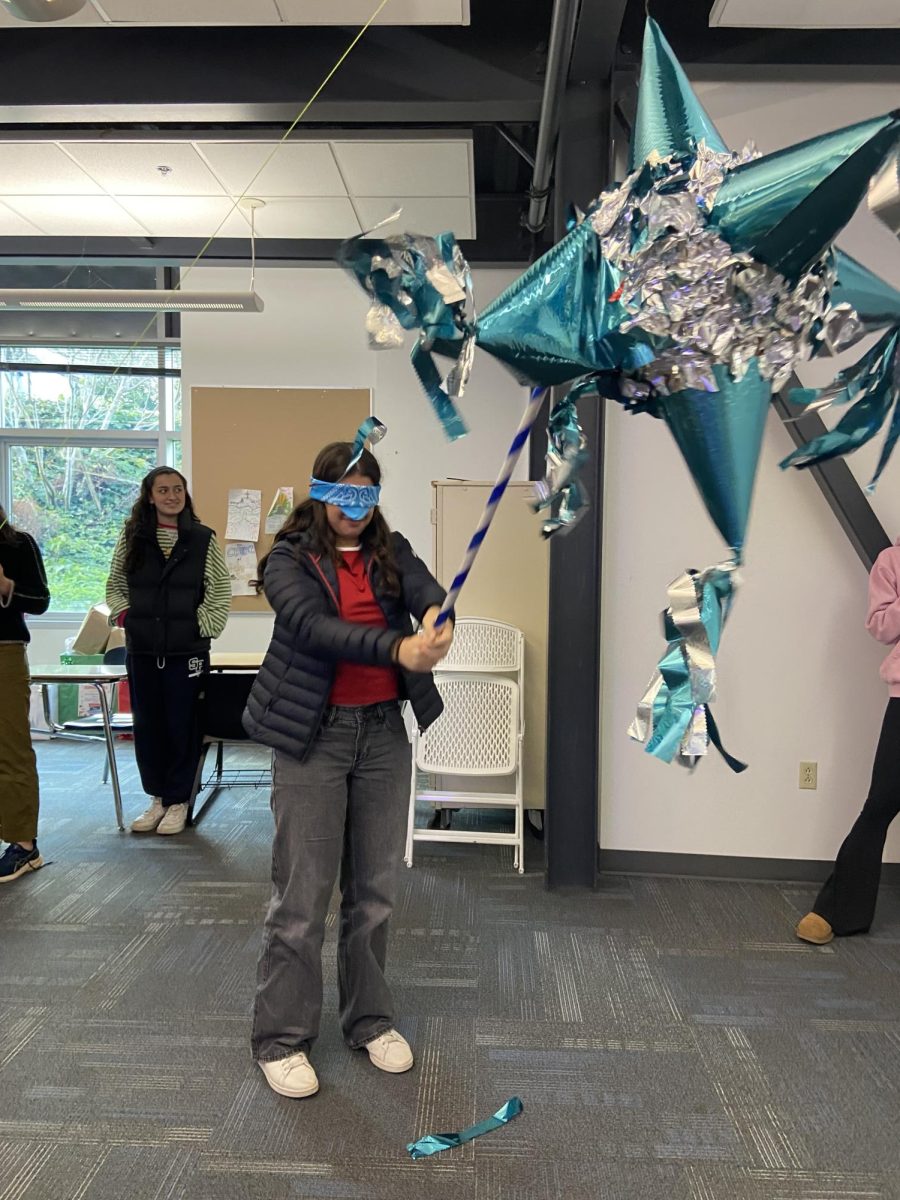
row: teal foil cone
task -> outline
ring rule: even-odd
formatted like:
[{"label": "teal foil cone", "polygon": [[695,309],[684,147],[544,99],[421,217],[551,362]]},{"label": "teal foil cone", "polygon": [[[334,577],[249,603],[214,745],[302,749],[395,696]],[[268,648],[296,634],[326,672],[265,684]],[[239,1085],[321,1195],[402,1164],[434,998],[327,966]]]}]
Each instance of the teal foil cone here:
[{"label": "teal foil cone", "polygon": [[629,172],[639,166],[655,151],[662,158],[691,151],[703,139],[711,150],[722,151],[728,150],[713,123],[695,94],[682,68],[656,22],[648,17],[645,26],[636,120],[630,149]]},{"label": "teal foil cone", "polygon": [[892,113],[842,128],[739,166],[727,174],[717,195],[709,222],[733,248],[747,252],[793,281],[820,257],[854,213],[866,191],[870,179],[900,140],[900,121]]},{"label": "teal foil cone", "polygon": [[864,323],[874,326],[900,323],[900,291],[837,247],[835,253],[835,266],[837,273],[837,280],[832,296],[834,303],[850,303]]},{"label": "teal foil cone", "polygon": [[557,385],[595,371],[613,370],[619,365],[620,339],[608,338],[626,315],[620,302],[609,300],[619,285],[619,273],[603,258],[598,237],[586,219],[536,262],[479,315],[476,328],[478,345],[508,365],[522,379],[534,385]]},{"label": "teal foil cone", "polygon": [[725,540],[740,558],[744,543],[758,461],[770,398],[770,383],[760,377],[756,360],[752,360],[744,377],[739,382],[732,379],[727,368],[716,365],[715,374],[720,391],[713,393],[691,389],[660,399],[657,409],[669,427],[696,484],[709,514]]}]

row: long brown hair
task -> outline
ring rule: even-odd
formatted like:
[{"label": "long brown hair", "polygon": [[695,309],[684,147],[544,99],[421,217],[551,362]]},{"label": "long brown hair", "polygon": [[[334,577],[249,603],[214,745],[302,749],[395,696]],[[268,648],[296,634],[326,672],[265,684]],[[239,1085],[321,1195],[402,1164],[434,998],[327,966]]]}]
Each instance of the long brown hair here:
[{"label": "long brown hair", "polygon": [[185,494],[185,508],[178,515],[179,530],[189,529],[192,524],[201,520],[194,509],[186,478],[173,467],[159,466],[148,473],[141,482],[139,494],[125,523],[125,551],[124,568],[127,575],[140,566],[147,541],[152,542],[156,537],[157,519],[155,506],[151,502],[152,487],[157,477],[167,474],[179,476],[184,486]]},{"label": "long brown hair", "polygon": [[[340,563],[334,532],[329,524],[324,502],[307,497],[297,505],[275,537],[274,545],[292,533],[306,533],[305,549],[332,561],[336,568]],[[378,567],[383,588],[389,595],[400,595],[401,587],[391,541],[391,530],[377,506],[360,536],[360,542]],[[353,454],[352,444],[348,442],[334,442],[324,447],[316,457],[313,467],[313,477],[324,482],[337,482],[344,475]],[[368,450],[364,450],[353,471],[364,476],[377,486],[381,481],[381,470],[377,460]],[[257,579],[253,582],[258,593],[262,591],[265,566],[270,555],[266,554],[259,562]]]},{"label": "long brown hair", "polygon": [[0,505],[0,542],[11,544],[17,542],[19,537],[18,532],[8,519],[4,506]]}]

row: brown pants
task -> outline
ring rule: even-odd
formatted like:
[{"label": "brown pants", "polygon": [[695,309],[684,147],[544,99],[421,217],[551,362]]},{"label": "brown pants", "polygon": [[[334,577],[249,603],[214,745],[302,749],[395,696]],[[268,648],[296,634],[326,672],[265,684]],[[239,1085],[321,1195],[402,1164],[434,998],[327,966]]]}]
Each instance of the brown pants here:
[{"label": "brown pants", "polygon": [[25,646],[18,644],[0,644],[0,840],[8,842],[29,841],[36,837],[39,805],[39,793],[35,754],[32,748],[29,723],[30,683]]}]

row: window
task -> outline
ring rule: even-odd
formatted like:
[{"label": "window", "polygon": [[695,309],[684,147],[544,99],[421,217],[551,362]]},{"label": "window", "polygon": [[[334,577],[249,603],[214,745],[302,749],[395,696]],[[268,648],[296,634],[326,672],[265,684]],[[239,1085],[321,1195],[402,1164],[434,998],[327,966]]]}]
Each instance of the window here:
[{"label": "window", "polygon": [[53,613],[80,614],[103,599],[111,553],[123,522],[135,500],[141,478],[158,463],[181,464],[180,349],[171,346],[109,347],[86,346],[38,347],[0,346],[0,493],[14,524],[35,535],[45,557]]}]

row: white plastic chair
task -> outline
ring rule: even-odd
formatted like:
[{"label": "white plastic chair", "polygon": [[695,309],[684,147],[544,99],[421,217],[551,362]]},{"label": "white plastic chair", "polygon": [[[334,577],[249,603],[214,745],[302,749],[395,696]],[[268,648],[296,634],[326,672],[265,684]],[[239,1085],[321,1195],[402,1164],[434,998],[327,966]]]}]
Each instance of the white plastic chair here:
[{"label": "white plastic chair", "polygon": [[[413,765],[405,860],[411,868],[415,841],[513,845],[515,867],[520,873],[524,871],[523,828],[522,747],[524,732],[524,639],[521,631],[506,623],[478,618],[459,618],[450,653],[435,672],[435,682],[445,704],[442,716],[422,734],[413,730]],[[513,833],[475,830],[416,828],[414,811],[418,800],[440,807],[500,809],[514,809]],[[458,777],[511,777],[511,790],[504,792],[478,792],[446,788],[418,790],[417,773]]]}]

